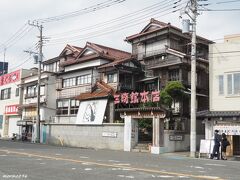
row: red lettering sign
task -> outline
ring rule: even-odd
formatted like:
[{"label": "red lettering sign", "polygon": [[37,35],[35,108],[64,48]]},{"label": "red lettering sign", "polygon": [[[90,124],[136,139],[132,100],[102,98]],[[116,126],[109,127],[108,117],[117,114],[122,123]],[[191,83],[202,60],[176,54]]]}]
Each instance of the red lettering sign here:
[{"label": "red lettering sign", "polygon": [[122,93],[121,96],[121,102],[125,104],[128,104],[128,93]]},{"label": "red lettering sign", "polygon": [[145,92],[140,93],[141,98],[141,102],[146,103],[144,102],[149,102],[148,93],[150,92],[146,91],[148,92],[143,91]]},{"label": "red lettering sign", "polygon": [[20,105],[8,105],[10,106],[5,106],[5,114],[18,114],[19,110],[18,112],[19,106]]},{"label": "red lettering sign", "polygon": [[119,104],[120,102],[120,95],[114,95],[114,104]]},{"label": "red lettering sign", "polygon": [[136,93],[132,92],[130,95],[131,100],[130,103],[135,104],[135,103],[139,103],[138,97],[139,93],[135,92]]},{"label": "red lettering sign", "polygon": [[123,93],[114,95],[114,104],[120,104],[118,103],[129,104],[127,103],[136,104],[141,102],[145,103],[150,101],[153,102],[159,102],[160,100],[160,91],[154,91],[150,93],[147,91],[146,93],[145,91],[140,93],[136,92],[132,92],[130,95],[130,100],[129,97],[129,93]]},{"label": "red lettering sign", "polygon": [[13,72],[0,76],[0,86],[16,82],[20,80],[20,70],[18,70]]},{"label": "red lettering sign", "polygon": [[153,91],[152,94],[152,102],[159,102],[160,100],[160,92],[158,91]]}]

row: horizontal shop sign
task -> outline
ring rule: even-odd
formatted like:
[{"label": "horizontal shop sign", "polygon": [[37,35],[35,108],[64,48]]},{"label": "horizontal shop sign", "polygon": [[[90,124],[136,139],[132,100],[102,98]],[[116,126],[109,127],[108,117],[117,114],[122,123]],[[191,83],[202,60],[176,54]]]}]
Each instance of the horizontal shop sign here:
[{"label": "horizontal shop sign", "polygon": [[19,110],[19,105],[7,105],[9,106],[5,106],[5,114],[8,115],[14,114],[18,114]]},{"label": "horizontal shop sign", "polygon": [[112,137],[116,138],[117,136],[117,132],[102,132],[102,137]]},{"label": "horizontal shop sign", "polygon": [[183,141],[184,135],[169,135],[169,140],[172,141]]}]

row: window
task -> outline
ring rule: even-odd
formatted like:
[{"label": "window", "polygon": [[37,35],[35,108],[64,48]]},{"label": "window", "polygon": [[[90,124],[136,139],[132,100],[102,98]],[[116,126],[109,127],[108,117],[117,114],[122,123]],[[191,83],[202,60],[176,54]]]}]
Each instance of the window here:
[{"label": "window", "polygon": [[218,77],[219,83],[219,95],[223,95],[224,93],[224,76],[223,75],[219,75]]},{"label": "window", "polygon": [[77,114],[78,113],[79,105],[79,100],[71,100],[70,113],[71,114]]},{"label": "window", "polygon": [[107,74],[107,82],[109,83],[113,83],[114,81],[114,74]]},{"label": "window", "polygon": [[180,70],[177,69],[169,71],[169,81],[178,81],[179,79],[179,71]]},{"label": "window", "polygon": [[19,95],[19,93],[20,89],[18,88],[16,88],[15,96],[18,97]]},{"label": "window", "polygon": [[11,92],[11,88],[9,88],[1,90],[1,100],[10,99]]},{"label": "window", "polygon": [[227,91],[228,95],[240,95],[240,73],[234,73],[232,74],[228,74],[227,77]]},{"label": "window", "polygon": [[57,115],[68,115],[69,104],[69,100],[68,99],[66,100],[58,100],[57,103]]},{"label": "window", "polygon": [[37,85],[32,85],[34,86],[28,86],[27,89],[27,95],[26,93],[27,97],[32,97],[37,96]]},{"label": "window", "polygon": [[68,87],[75,86],[76,84],[76,78],[74,77],[75,78],[71,78],[65,79],[63,81],[63,88]]},{"label": "window", "polygon": [[91,77],[91,76],[89,73],[88,75],[84,75],[77,77],[77,85],[88,84],[90,84],[92,80]]}]

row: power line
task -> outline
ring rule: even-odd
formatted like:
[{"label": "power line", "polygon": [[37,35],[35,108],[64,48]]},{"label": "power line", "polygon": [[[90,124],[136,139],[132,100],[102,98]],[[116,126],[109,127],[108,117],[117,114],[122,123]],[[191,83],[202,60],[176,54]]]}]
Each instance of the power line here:
[{"label": "power line", "polygon": [[163,2],[165,2],[165,4],[169,3],[168,1],[172,2],[172,0],[164,0],[162,1],[157,3],[142,9],[136,11],[113,19],[99,23],[89,26],[83,28],[79,28],[72,30],[61,33],[55,34],[46,35],[52,37],[67,34],[81,31],[82,32],[87,30],[92,29],[96,27],[100,27],[105,26],[105,25],[114,23],[122,20],[127,19],[130,17],[136,16],[136,15],[148,12],[149,11],[153,12],[152,11],[160,6],[164,5]]},{"label": "power line", "polygon": [[240,11],[240,9],[199,9],[199,11]]},{"label": "power line", "polygon": [[240,0],[229,0],[231,1],[226,1],[218,2],[215,4],[219,4],[230,3],[240,2]]},{"label": "power line", "polygon": [[72,11],[74,12],[66,13],[61,15],[45,18],[33,20],[43,23],[48,23],[50,22],[63,20],[69,18],[74,17],[85,14],[92,12],[98,11],[98,10],[110,7],[117,4],[122,3],[127,0],[108,0],[101,3],[96,4],[86,8],[81,9],[77,11]]},{"label": "power line", "polygon": [[[106,28],[99,30],[86,34],[75,36],[70,38],[74,40],[70,41],[72,42],[82,40],[89,38],[101,36],[112,32],[120,31],[120,30],[128,28],[142,23],[145,23],[145,19],[144,21],[142,17],[141,19],[136,19],[136,18],[127,22],[119,24]],[[165,15],[177,12],[181,8],[177,9],[176,8],[185,3],[183,3],[173,7],[161,11],[161,13],[168,11],[172,9],[176,9],[171,11],[161,15],[162,16],[158,16],[155,18],[161,17]],[[62,41],[67,38],[63,38],[58,40],[53,41],[53,43],[49,43],[48,45],[52,45],[66,43],[65,41]],[[144,18],[148,18],[153,16],[153,14],[150,15],[145,17]],[[156,13],[154,14],[158,14],[160,13]],[[74,37],[76,39],[73,39]],[[140,21],[141,20],[143,21]]]}]

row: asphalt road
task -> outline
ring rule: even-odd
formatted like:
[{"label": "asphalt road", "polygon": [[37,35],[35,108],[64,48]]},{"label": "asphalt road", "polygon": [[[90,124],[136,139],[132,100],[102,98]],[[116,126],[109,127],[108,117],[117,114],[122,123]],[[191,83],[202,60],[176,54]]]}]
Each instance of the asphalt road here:
[{"label": "asphalt road", "polygon": [[61,147],[38,144],[15,142],[0,140],[0,179],[16,179],[39,180],[116,180],[121,180],[134,179],[138,180],[145,179],[222,179],[240,180],[240,161],[230,161],[190,158],[183,154],[174,153],[170,153],[159,155],[154,155],[146,153],[137,153],[117,151],[88,149]]}]

